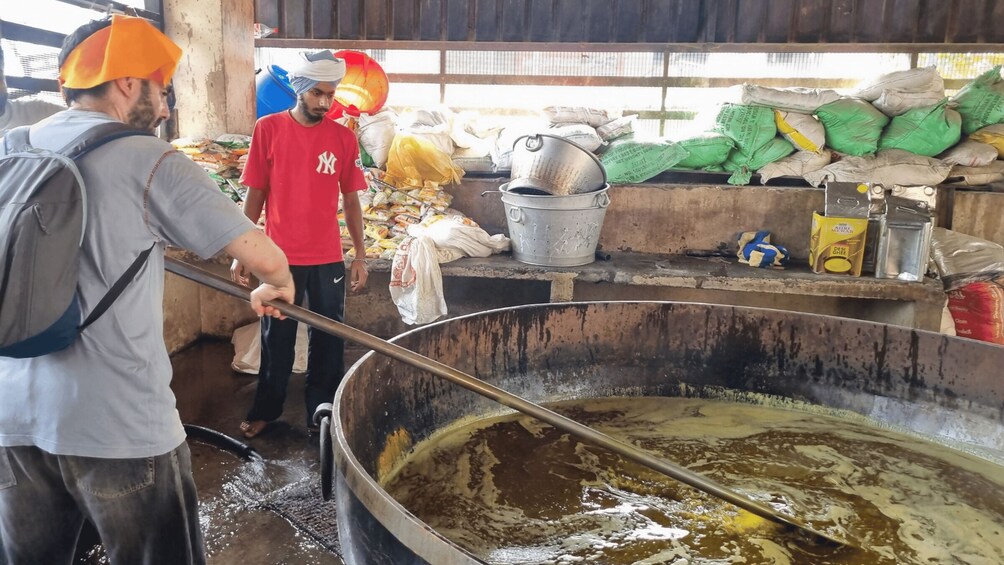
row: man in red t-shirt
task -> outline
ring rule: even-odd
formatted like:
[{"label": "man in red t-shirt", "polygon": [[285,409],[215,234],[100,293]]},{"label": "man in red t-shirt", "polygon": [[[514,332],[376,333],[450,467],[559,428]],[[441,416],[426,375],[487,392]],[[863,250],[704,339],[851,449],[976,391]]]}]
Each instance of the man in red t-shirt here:
[{"label": "man in red t-shirt", "polygon": [[[351,291],[363,289],[367,280],[362,215],[357,192],[367,187],[361,168],[357,139],[351,130],[325,117],[333,101],[335,88],[345,71],[344,62],[333,57],[329,50],[306,56],[302,67],[293,72],[292,84],[298,97],[295,108],[260,118],[255,126],[247,162],[241,181],[248,187],[243,212],[256,223],[265,207],[265,232],[286,254],[295,281],[295,304],[301,305],[306,297],[309,310],[335,320],[344,321],[345,274],[337,212],[340,198],[356,255],[348,273]],[[261,322],[261,361],[255,400],[240,428],[247,439],[256,436],[281,415],[293,364],[297,321],[266,318]],[[331,402],[344,372],[343,340],[312,328],[308,331],[309,343],[305,393],[308,427],[312,427],[311,418],[319,403]],[[232,279],[248,285],[248,272],[236,259],[231,268]]]}]

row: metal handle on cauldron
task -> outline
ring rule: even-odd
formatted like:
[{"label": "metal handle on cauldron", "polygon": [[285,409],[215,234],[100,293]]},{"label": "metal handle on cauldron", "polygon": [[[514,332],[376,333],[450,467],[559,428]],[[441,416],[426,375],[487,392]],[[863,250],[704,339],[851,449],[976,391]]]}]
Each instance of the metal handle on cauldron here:
[{"label": "metal handle on cauldron", "polygon": [[[800,519],[780,513],[766,505],[733,491],[709,478],[683,467],[659,458],[550,410],[444,364],[357,329],[322,316],[300,307],[283,302],[269,301],[267,305],[274,307],[288,317],[341,338],[361,345],[399,361],[446,379],[480,395],[549,424],[588,442],[605,448],[626,458],[771,521],[811,535],[818,541],[852,547],[848,542],[812,529]],[[174,258],[166,257],[164,266],[168,271],[244,300],[250,300],[250,290],[229,280]]]}]

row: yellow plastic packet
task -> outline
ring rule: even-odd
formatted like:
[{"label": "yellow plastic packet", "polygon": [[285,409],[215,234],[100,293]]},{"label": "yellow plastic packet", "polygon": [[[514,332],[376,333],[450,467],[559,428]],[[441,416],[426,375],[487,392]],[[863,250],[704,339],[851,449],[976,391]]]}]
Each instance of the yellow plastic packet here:
[{"label": "yellow plastic packet", "polygon": [[435,184],[458,184],[465,171],[454,165],[450,156],[435,147],[431,142],[410,134],[400,133],[395,136],[390,149],[386,166],[385,181],[397,187],[414,187],[419,188]]}]

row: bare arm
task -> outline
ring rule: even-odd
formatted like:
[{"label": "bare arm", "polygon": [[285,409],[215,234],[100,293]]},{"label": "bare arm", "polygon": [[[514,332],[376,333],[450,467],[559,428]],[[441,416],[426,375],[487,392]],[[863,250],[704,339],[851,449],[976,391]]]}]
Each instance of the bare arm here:
[{"label": "bare arm", "polygon": [[[243,206],[243,213],[256,225],[260,217],[266,199],[267,191],[248,187]],[[231,279],[236,282],[245,286],[249,286],[251,270],[247,269],[247,263],[243,261],[235,255],[231,253],[235,258],[231,267]]]},{"label": "bare arm", "polygon": [[234,257],[236,262],[259,278],[264,283],[251,293],[251,305],[257,314],[278,317],[282,317],[279,312],[270,307],[263,305],[262,302],[277,299],[292,303],[294,298],[294,285],[285,254],[261,230],[251,229],[232,241],[224,248],[227,253]]},{"label": "bare arm", "polygon": [[355,258],[351,264],[350,288],[354,293],[364,288],[368,278],[368,273],[365,261],[366,257],[363,222],[361,206],[359,201],[358,192],[352,192],[342,195],[345,220],[353,243]]}]

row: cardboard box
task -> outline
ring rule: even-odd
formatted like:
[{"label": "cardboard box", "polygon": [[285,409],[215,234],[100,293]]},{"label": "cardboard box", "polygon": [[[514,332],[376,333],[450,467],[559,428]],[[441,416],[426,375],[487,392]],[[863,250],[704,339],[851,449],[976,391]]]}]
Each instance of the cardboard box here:
[{"label": "cardboard box", "polygon": [[844,274],[855,276],[861,276],[868,222],[868,218],[829,217],[813,212],[810,240],[809,261],[811,269],[817,273]]}]

